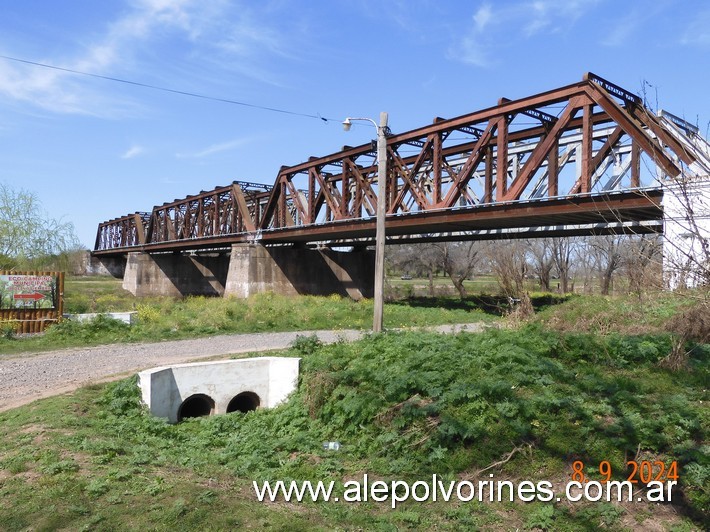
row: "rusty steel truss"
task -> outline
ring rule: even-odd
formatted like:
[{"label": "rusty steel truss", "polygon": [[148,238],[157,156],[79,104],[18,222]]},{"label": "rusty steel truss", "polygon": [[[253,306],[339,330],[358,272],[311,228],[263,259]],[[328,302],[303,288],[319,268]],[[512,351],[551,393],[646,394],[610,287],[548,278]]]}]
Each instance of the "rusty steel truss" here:
[{"label": "rusty steel truss", "polygon": [[155,207],[151,213],[136,213],[99,224],[95,254],[110,254],[134,250],[158,251],[220,247],[239,242],[258,241],[265,244],[315,243],[328,245],[366,243],[373,239],[377,201],[386,201],[388,242],[635,231],[646,232],[662,231],[661,185],[665,178],[687,173],[710,174],[708,154],[700,148],[697,129],[670,113],[652,114],[637,95],[590,73],[577,83],[519,100],[500,99],[499,105],[452,119],[436,118],[431,125],[387,137],[388,175],[382,180],[378,175],[375,148],[373,144],[351,147],[324,157],[314,157],[299,165],[281,168],[273,187],[241,182]]}]

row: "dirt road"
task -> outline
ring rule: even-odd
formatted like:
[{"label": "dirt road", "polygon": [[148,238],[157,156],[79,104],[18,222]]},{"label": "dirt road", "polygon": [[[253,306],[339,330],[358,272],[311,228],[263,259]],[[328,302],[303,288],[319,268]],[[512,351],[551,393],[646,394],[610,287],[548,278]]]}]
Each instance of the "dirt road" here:
[{"label": "dirt road", "polygon": [[[352,341],[363,336],[366,332],[351,330],[328,331],[265,333],[227,335],[196,339],[135,344],[117,344],[86,348],[77,348],[41,353],[33,353],[0,360],[0,412],[29,403],[37,399],[72,391],[87,384],[118,379],[148,368],[240,353],[267,351],[286,348],[300,335],[316,334],[325,344],[342,339]],[[463,324],[436,327],[429,330],[447,333],[463,331],[477,332],[483,329],[483,324]]]}]

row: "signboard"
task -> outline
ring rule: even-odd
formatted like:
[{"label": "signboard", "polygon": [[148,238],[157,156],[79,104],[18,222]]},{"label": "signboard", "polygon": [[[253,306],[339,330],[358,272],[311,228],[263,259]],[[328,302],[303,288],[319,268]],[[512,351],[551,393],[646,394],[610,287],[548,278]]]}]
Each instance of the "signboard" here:
[{"label": "signboard", "polygon": [[49,275],[6,274],[0,276],[0,309],[56,309],[58,299],[57,288],[57,280],[55,276]]}]

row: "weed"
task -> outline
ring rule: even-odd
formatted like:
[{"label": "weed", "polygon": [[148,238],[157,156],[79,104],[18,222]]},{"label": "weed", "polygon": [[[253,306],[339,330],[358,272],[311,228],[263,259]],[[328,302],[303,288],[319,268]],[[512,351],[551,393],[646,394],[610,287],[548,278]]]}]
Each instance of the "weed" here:
[{"label": "weed", "polygon": [[41,472],[51,475],[56,475],[60,473],[69,473],[78,471],[79,467],[74,460],[62,460],[57,462],[51,463],[40,468]]},{"label": "weed", "polygon": [[311,336],[297,335],[291,347],[300,355],[305,356],[310,355],[317,351],[322,345],[322,343],[316,334],[309,335]]},{"label": "weed", "polygon": [[15,337],[16,333],[16,329],[15,325],[9,322],[0,321],[0,338],[7,340],[11,340]]},{"label": "weed", "polygon": [[555,509],[551,504],[540,504],[533,509],[529,514],[526,523],[526,528],[531,529],[549,530],[554,527]]},{"label": "weed", "polygon": [[[552,331],[537,322],[512,330],[489,330],[480,334],[386,333],[351,343],[322,344],[313,336],[301,336],[286,355],[302,357],[299,388],[287,402],[273,409],[193,419],[173,426],[147,414],[134,378],[78,390],[75,396],[56,397],[0,414],[0,448],[10,450],[2,459],[3,510],[0,529],[101,527],[106,528],[219,528],[244,527],[304,529],[321,528],[501,528],[573,529],[582,526],[618,528],[623,513],[617,506],[602,504],[571,511],[555,505],[407,504],[391,512],[369,502],[360,505],[255,503],[251,494],[251,480],[346,480],[369,473],[371,478],[421,480],[435,473],[447,479],[475,476],[481,469],[510,476],[530,475],[533,480],[569,472],[569,462],[578,459],[592,465],[608,459],[619,480],[623,479],[627,458],[639,455],[668,463],[677,459],[681,473],[674,501],[683,501],[685,514],[695,516],[696,524],[674,515],[664,524],[692,529],[708,511],[708,417],[705,403],[710,350],[702,345],[691,351],[688,366],[673,374],[657,364],[673,341],[668,333],[629,335]],[[340,306],[360,304],[326,298],[313,300],[312,312],[338,314]],[[225,301],[211,310],[213,318],[228,321],[228,309],[241,312],[235,302]],[[179,303],[196,318],[211,301],[197,298]],[[47,427],[41,446],[33,443],[35,431],[22,430],[29,425]],[[284,302],[275,296],[264,297],[250,304],[277,307]],[[323,450],[323,441],[341,441],[339,452]]]}]

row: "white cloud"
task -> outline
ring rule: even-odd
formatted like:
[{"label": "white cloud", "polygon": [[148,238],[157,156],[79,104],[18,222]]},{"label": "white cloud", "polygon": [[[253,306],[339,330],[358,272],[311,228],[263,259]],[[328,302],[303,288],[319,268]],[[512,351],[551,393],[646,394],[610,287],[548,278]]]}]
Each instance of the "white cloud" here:
[{"label": "white cloud", "polygon": [[[92,44],[73,57],[58,57],[40,58],[37,62],[68,69],[102,75],[122,67],[135,49],[139,49],[158,27],[175,27],[184,28],[190,19],[184,9],[192,0],[142,0],[135,3],[133,11],[109,24],[104,34]],[[56,113],[83,114],[106,117],[120,115],[135,106],[129,102],[110,97],[105,91],[94,90],[86,81],[75,74],[31,65],[1,61],[0,66],[0,93],[20,102],[28,103]],[[5,49],[5,55],[14,55]]]},{"label": "white cloud", "polygon": [[695,14],[694,19],[688,26],[683,34],[680,43],[686,45],[710,46],[710,9],[707,9],[699,13]]},{"label": "white cloud", "polygon": [[488,24],[492,18],[492,10],[490,4],[485,4],[474,14],[473,18],[477,31],[483,31]]},{"label": "white cloud", "polygon": [[544,32],[548,34],[562,32],[570,27],[601,0],[537,0],[532,2],[519,0],[511,3],[481,4],[472,17],[472,23],[467,33],[450,47],[448,54],[450,58],[477,66],[484,67],[492,64],[494,52],[500,47],[520,44],[521,40],[529,39]]},{"label": "white cloud", "polygon": [[202,158],[221,152],[233,150],[250,142],[253,139],[245,138],[239,138],[228,141],[211,145],[199,151],[191,153],[177,153],[176,158]]},{"label": "white cloud", "polygon": [[120,157],[123,159],[130,159],[138,156],[145,152],[145,150],[142,146],[134,145],[133,145]]},{"label": "white cloud", "polygon": [[[220,69],[230,69],[243,75],[269,83],[274,83],[261,66],[263,54],[288,56],[290,49],[283,45],[283,34],[270,26],[265,14],[255,15],[250,8],[225,0],[128,0],[129,9],[120,17],[107,23],[93,38],[89,35],[81,36],[81,40],[90,42],[77,52],[51,51],[47,57],[35,59],[39,62],[72,70],[113,77],[134,78],[134,71],[142,53],[161,39],[176,38],[183,42],[189,56]],[[3,60],[0,64],[0,94],[22,104],[29,104],[55,113],[82,114],[104,117],[115,117],[136,112],[136,104],[125,97],[118,96],[105,85],[87,82],[87,78],[71,73]],[[10,50],[4,49],[0,53],[10,56],[16,55]]]}]

